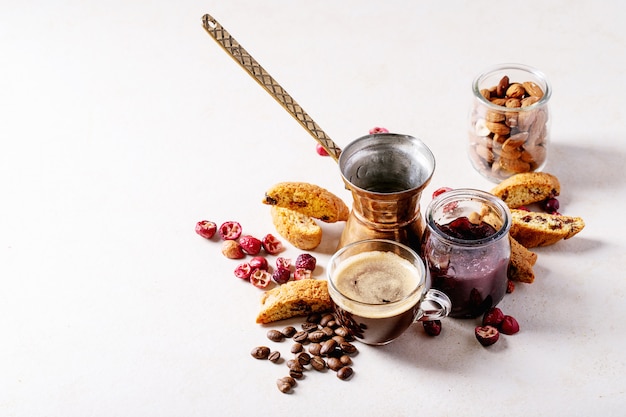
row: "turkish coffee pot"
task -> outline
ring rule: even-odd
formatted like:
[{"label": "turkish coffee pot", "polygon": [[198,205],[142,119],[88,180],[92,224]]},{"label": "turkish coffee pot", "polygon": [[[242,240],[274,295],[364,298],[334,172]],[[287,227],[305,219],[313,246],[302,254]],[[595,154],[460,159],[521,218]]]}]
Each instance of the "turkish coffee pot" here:
[{"label": "turkish coffee pot", "polygon": [[304,127],[338,164],[343,180],[353,197],[352,209],[339,241],[339,248],[360,240],[379,238],[393,240],[407,245],[419,252],[420,242],[425,226],[419,204],[422,192],[430,181],[435,168],[435,160],[431,151],[420,139],[407,135],[388,133],[378,133],[365,136],[354,140],[342,151],[336,144],[278,83],[212,16],[205,14],[202,19],[204,29],[224,50]]}]

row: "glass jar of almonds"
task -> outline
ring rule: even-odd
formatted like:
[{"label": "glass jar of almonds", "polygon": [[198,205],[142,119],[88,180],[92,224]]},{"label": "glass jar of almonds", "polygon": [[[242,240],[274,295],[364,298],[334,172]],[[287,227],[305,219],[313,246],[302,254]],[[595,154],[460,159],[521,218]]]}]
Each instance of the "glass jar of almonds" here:
[{"label": "glass jar of almonds", "polygon": [[472,85],[473,99],[469,119],[469,155],[473,167],[486,178],[497,183],[517,173],[540,171],[546,163],[548,147],[550,119],[548,105],[551,94],[550,84],[542,72],[532,67],[520,64],[502,64],[486,70],[475,78]]}]

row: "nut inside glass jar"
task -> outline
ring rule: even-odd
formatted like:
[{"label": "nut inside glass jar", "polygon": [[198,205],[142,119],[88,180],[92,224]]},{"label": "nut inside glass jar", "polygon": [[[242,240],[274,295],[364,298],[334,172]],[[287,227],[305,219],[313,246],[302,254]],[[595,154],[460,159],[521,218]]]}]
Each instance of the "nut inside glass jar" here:
[{"label": "nut inside glass jar", "polygon": [[473,99],[469,119],[469,155],[472,165],[481,175],[494,182],[499,182],[517,173],[540,171],[546,165],[548,149],[550,117],[548,105],[551,94],[551,87],[544,74],[535,68],[520,64],[504,64],[489,69],[477,76],[472,83]]}]

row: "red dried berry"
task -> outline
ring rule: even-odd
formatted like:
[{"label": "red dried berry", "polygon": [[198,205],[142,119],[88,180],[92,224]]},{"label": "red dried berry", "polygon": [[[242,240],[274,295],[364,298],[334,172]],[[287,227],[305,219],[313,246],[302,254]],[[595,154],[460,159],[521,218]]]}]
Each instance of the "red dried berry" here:
[{"label": "red dried berry", "polygon": [[199,235],[207,239],[211,239],[215,235],[217,228],[216,223],[211,221],[205,220],[197,222],[195,228],[195,232]]},{"label": "red dried berry", "polygon": [[427,334],[431,336],[437,336],[441,333],[442,327],[442,325],[441,320],[433,320],[431,321],[423,321],[423,326],[426,333]]},{"label": "red dried berry", "polygon": [[239,242],[245,252],[250,255],[257,255],[261,251],[262,245],[262,241],[250,235],[245,235],[240,237]]},{"label": "red dried berry", "polygon": [[449,191],[452,191],[453,189],[449,187],[441,187],[437,189],[432,193],[432,197],[433,199],[442,194]]},{"label": "red dried berry", "polygon": [[374,127],[369,130],[369,134],[376,134],[385,133],[389,133],[389,130],[383,127]]},{"label": "red dried berry", "polygon": [[318,155],[323,156],[329,156],[328,152],[326,150],[320,143],[316,144],[316,151]]},{"label": "red dried berry", "polygon": [[267,234],[262,240],[262,244],[265,251],[271,255],[275,255],[283,251],[284,247],[281,241],[277,239],[273,234]]},{"label": "red dried berry", "polygon": [[499,307],[492,307],[484,313],[482,321],[482,325],[485,326],[489,325],[494,327],[498,327],[502,322],[504,318],[504,314]]},{"label": "red dried berry", "polygon": [[489,326],[477,326],[475,329],[475,335],[478,341],[484,346],[489,346],[497,342],[499,338],[499,332],[497,328],[487,325]]},{"label": "red dried berry", "polygon": [[509,315],[505,315],[499,327],[500,332],[507,335],[512,335],[516,333],[520,330],[517,320],[513,317]]},{"label": "red dried berry", "polygon": [[291,259],[280,257],[279,256],[276,260],[276,266],[279,270],[281,268],[289,270],[291,266]]},{"label": "red dried berry", "polygon": [[278,284],[283,284],[289,281],[291,277],[291,273],[289,269],[279,267],[274,270],[274,271],[272,275],[272,279]]},{"label": "red dried berry", "polygon": [[242,227],[238,222],[232,221],[227,221],[220,226],[219,231],[220,237],[224,240],[235,240],[239,238],[242,232]]},{"label": "red dried berry", "polygon": [[252,268],[249,263],[244,262],[236,267],[234,271],[234,275],[239,278],[242,279],[247,280],[249,279],[252,272]]},{"label": "red dried berry", "polygon": [[560,205],[559,200],[553,197],[552,197],[545,200],[544,200],[543,204],[543,208],[547,213],[552,214],[558,214],[558,212]]},{"label": "red dried berry", "polygon": [[255,287],[262,288],[266,288],[269,284],[271,280],[271,275],[268,271],[257,269],[252,271],[250,277],[250,281]]},{"label": "red dried berry", "polygon": [[297,257],[295,262],[295,266],[297,269],[300,268],[306,269],[312,271],[315,269],[316,265],[316,258],[313,256],[307,253],[302,253],[304,254],[301,254]]},{"label": "red dried berry", "polygon": [[294,280],[310,279],[312,276],[312,271],[304,268],[297,268],[294,272]]},{"label": "red dried berry", "polygon": [[225,240],[222,245],[222,254],[230,259],[241,259],[245,257],[245,254],[242,249],[240,244],[236,241],[232,240]]},{"label": "red dried berry", "polygon": [[267,259],[261,256],[255,256],[248,262],[253,270],[254,269],[268,270],[268,263]]},{"label": "red dried berry", "polygon": [[514,281],[510,280],[508,280],[507,285],[506,293],[513,293],[515,289],[515,285]]}]

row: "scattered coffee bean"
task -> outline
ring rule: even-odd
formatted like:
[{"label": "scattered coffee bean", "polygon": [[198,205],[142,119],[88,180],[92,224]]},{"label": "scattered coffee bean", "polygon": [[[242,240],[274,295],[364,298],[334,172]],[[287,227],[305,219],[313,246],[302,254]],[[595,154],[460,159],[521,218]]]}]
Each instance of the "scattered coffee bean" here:
[{"label": "scattered coffee bean", "polygon": [[326,340],[322,343],[320,353],[322,356],[330,354],[337,347],[337,343],[336,341],[332,339],[327,339],[329,340]]},{"label": "scattered coffee bean", "polygon": [[352,354],[357,352],[357,350],[356,346],[349,342],[344,341],[339,343],[339,346],[342,351],[347,354]]},{"label": "scattered coffee bean", "polygon": [[313,356],[310,361],[311,366],[318,371],[323,371],[326,367],[326,363],[324,359],[320,356]]},{"label": "scattered coffee bean", "polygon": [[326,336],[324,332],[320,330],[316,330],[308,334],[308,339],[310,342],[317,343],[321,342],[322,340],[326,339]]},{"label": "scattered coffee bean", "polygon": [[285,337],[283,333],[277,330],[269,330],[267,333],[267,338],[272,341],[277,342],[281,342],[284,338]]},{"label": "scattered coffee bean", "polygon": [[296,334],[297,330],[295,327],[291,326],[286,326],[282,331],[284,337],[289,338],[293,337]]},{"label": "scattered coffee bean", "polygon": [[311,343],[308,349],[310,354],[316,356],[320,356],[321,354],[321,344],[319,343]]},{"label": "scattered coffee bean", "polygon": [[271,362],[275,363],[279,361],[281,356],[280,352],[278,351],[274,351],[269,354],[268,358]]},{"label": "scattered coffee bean", "polygon": [[251,354],[254,358],[259,359],[267,359],[270,353],[270,349],[268,347],[264,346],[259,346],[254,348],[251,352]]},{"label": "scattered coffee bean", "polygon": [[336,335],[346,338],[348,335],[349,337],[349,332],[347,328],[342,326],[335,328],[334,331]]},{"label": "scattered coffee bean", "polygon": [[337,371],[337,377],[342,380],[347,380],[351,378],[354,372],[352,368],[349,366],[344,366]]},{"label": "scattered coffee bean", "polygon": [[347,366],[352,364],[352,360],[350,356],[346,354],[339,356],[339,359],[342,364]]},{"label": "scattered coffee bean", "polygon": [[296,342],[300,342],[300,343],[304,342],[308,340],[308,333],[305,331],[299,331],[293,336],[293,340]]},{"label": "scattered coffee bean", "polygon": [[304,352],[301,352],[296,355],[296,359],[300,364],[304,366],[309,364],[311,359],[311,357],[308,353]]},{"label": "scattered coffee bean", "polygon": [[328,327],[323,327],[321,330],[327,338],[332,338],[330,337],[334,336],[334,331],[332,328]]},{"label": "scattered coffee bean", "polygon": [[335,357],[331,357],[326,360],[328,368],[334,371],[338,371],[340,369],[344,366],[341,362],[339,358]]},{"label": "scattered coffee bean", "polygon": [[307,317],[306,322],[309,323],[314,323],[316,324],[320,322],[321,318],[322,317],[320,313],[312,313]]},{"label": "scattered coffee bean", "polygon": [[303,351],[303,347],[302,343],[298,342],[297,342],[293,344],[291,348],[291,353],[293,353],[295,354],[300,352]]},{"label": "scattered coffee bean", "polygon": [[323,327],[331,327],[327,324],[330,323],[328,322],[335,321],[334,316],[333,314],[326,314],[322,316],[319,322],[319,324]]},{"label": "scattered coffee bean", "polygon": [[331,338],[334,340],[339,344],[347,342],[346,341],[346,339],[342,336],[341,336],[336,335]]},{"label": "scattered coffee bean", "polygon": [[287,376],[277,380],[276,383],[279,390],[283,393],[288,393],[296,384],[296,383],[295,379],[289,376]]},{"label": "scattered coffee bean", "polygon": [[313,331],[318,329],[318,323],[306,322],[302,324],[302,330],[309,333]]}]

